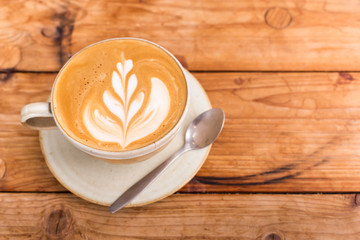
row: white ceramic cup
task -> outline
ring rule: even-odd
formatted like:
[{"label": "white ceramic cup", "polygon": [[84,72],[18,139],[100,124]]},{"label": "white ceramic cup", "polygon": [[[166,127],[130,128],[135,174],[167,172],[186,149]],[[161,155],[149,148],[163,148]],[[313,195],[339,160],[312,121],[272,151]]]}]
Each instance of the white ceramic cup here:
[{"label": "white ceramic cup", "polygon": [[37,130],[58,128],[69,142],[77,148],[90,155],[99,159],[112,163],[131,163],[144,160],[149,158],[162,149],[172,140],[181,127],[189,107],[189,84],[185,76],[184,70],[179,61],[168,51],[162,47],[152,42],[137,38],[114,38],[101,41],[84,48],[69,59],[61,69],[55,80],[53,85],[50,99],[52,100],[52,95],[54,91],[55,84],[61,72],[65,67],[65,66],[71,62],[73,57],[79,53],[96,44],[107,41],[126,39],[131,39],[143,41],[157,46],[175,60],[178,65],[182,70],[184,81],[186,81],[187,93],[187,97],[185,107],[181,117],[175,126],[167,134],[157,141],[149,145],[134,150],[122,151],[108,151],[96,149],[85,145],[77,141],[65,132],[53,114],[54,111],[52,102],[42,102],[32,103],[24,106],[21,111],[21,123],[26,126]]}]

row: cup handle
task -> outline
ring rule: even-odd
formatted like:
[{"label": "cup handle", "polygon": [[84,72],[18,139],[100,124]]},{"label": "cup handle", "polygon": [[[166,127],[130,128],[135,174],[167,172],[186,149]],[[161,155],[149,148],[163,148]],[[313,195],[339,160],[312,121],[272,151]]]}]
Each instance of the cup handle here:
[{"label": "cup handle", "polygon": [[32,103],[24,106],[21,111],[21,122],[23,125],[33,129],[48,129],[55,128],[57,127],[52,114],[51,107],[51,103],[49,102],[40,102],[36,103]]}]

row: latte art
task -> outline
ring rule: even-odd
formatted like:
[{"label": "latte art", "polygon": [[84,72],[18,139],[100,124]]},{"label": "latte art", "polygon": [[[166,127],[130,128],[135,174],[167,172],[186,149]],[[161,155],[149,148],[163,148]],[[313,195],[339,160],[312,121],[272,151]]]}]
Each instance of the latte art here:
[{"label": "latte art", "polygon": [[156,143],[174,129],[183,115],[187,101],[187,87],[186,80],[181,67],[171,55],[159,47],[146,41],[131,39],[116,39],[97,43],[75,54],[63,68],[56,79],[52,96],[54,115],[58,123],[68,136],[84,145],[92,148],[106,151],[119,152],[138,149]]},{"label": "latte art", "polygon": [[115,142],[124,147],[135,141],[143,138],[156,131],[169,113],[170,105],[170,96],[169,91],[164,83],[159,79],[155,77],[151,77],[151,89],[148,90],[150,93],[147,104],[144,104],[145,92],[141,91],[136,92],[138,85],[138,80],[135,73],[129,74],[133,67],[133,61],[124,59],[124,61],[117,63],[117,69],[112,72],[112,89],[104,91],[102,99],[105,107],[114,115],[110,116],[96,108],[92,108],[91,104],[87,104],[84,113],[83,120],[87,129],[92,136],[100,141],[109,142]]}]

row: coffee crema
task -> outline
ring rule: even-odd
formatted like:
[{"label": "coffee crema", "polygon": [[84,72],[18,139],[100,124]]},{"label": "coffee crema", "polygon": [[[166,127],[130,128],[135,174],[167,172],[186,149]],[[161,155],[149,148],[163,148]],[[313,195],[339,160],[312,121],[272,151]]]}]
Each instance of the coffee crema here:
[{"label": "coffee crema", "polygon": [[68,135],[79,142],[93,148],[109,151],[123,151],[141,148],[157,141],[169,132],[178,122],[184,111],[187,99],[187,89],[185,77],[180,66],[171,56],[159,47],[148,42],[134,39],[114,39],[95,44],[79,52],[62,69],[55,83],[52,97],[54,113],[57,121]]}]

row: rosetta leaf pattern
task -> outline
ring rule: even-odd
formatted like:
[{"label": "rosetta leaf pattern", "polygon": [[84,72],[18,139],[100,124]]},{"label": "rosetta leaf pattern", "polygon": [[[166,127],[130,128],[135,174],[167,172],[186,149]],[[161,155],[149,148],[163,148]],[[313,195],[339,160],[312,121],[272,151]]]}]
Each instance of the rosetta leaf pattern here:
[{"label": "rosetta leaf pattern", "polygon": [[[120,103],[114,98],[112,102],[115,102],[118,108],[109,108],[110,111],[115,115],[119,116],[123,124],[124,134],[125,136],[128,128],[129,123],[134,116],[140,109],[143,103],[144,99],[144,95],[141,91],[135,98],[133,102],[131,100],[138,84],[137,78],[135,74],[131,74],[129,78],[128,75],[133,67],[133,63],[132,60],[127,60],[123,63],[118,63],[117,68],[118,72],[113,70],[112,79],[112,84],[113,88],[117,94],[120,98],[122,102]],[[106,92],[104,94],[108,95],[110,93]]]},{"label": "rosetta leaf pattern", "polygon": [[[138,85],[138,80],[136,75],[133,70],[133,61],[124,59],[122,62],[117,63],[116,68],[112,73],[111,85],[113,90],[109,89],[105,90],[102,96],[102,99],[106,107],[117,119],[112,116],[107,116],[106,113],[102,113],[97,109],[90,110],[90,107],[87,107],[87,114],[84,119],[88,130],[97,140],[108,142],[117,142],[124,148],[131,143],[139,139],[143,138],[152,133],[160,126],[168,114],[170,106],[170,98],[169,91],[163,82],[159,79],[155,77],[150,78],[151,88],[149,91],[148,102],[144,104],[145,94],[143,91],[137,91]],[[87,120],[88,117],[93,118],[92,121]]]}]

